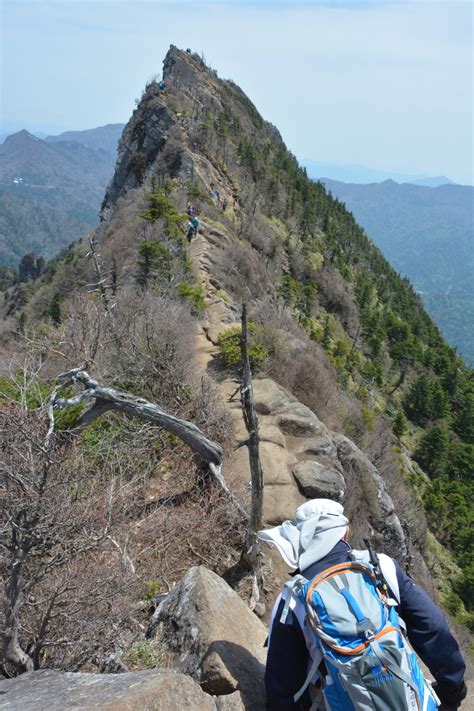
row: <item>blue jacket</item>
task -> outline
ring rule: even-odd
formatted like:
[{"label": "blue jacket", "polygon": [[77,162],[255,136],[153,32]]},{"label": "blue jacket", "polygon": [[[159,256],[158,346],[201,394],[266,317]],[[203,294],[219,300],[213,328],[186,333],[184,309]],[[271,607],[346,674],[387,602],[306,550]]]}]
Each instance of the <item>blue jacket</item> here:
[{"label": "blue jacket", "polygon": [[[401,569],[395,560],[395,564],[400,595],[400,605],[396,608],[407,627],[409,641],[419,656],[428,667],[437,681],[455,689],[464,681],[465,664],[456,641],[450,632],[445,618],[429,596],[420,588]],[[295,615],[290,611],[285,624],[279,622],[284,603],[282,599],[273,622],[270,638],[265,676],[265,682],[267,698],[266,711],[284,711],[309,709],[310,703],[306,693],[296,705],[293,700],[293,695],[303,686],[308,668],[308,652],[303,634]],[[340,541],[326,557],[301,572],[309,580],[331,566],[351,560],[350,556],[351,548],[346,542]]]}]

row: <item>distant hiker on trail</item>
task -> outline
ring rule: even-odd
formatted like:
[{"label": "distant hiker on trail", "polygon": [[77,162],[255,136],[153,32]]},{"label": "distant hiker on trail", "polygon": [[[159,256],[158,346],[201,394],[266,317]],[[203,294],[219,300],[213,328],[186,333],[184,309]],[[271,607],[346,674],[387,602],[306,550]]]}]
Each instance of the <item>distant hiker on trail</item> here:
[{"label": "distant hiker on trail", "polygon": [[210,181],[210,187],[211,191],[213,191],[214,193],[215,183],[212,181]]},{"label": "distant hiker on trail", "polygon": [[187,213],[189,217],[194,217],[195,215],[195,205],[192,203],[188,203],[187,208]]},{"label": "distant hiker on trail", "polygon": [[[349,522],[341,504],[327,499],[315,499],[305,503],[296,510],[295,521],[286,521],[280,526],[259,532],[259,538],[276,547],[286,564],[297,571],[275,603],[271,618],[265,679],[268,711],[436,711],[456,711],[468,692],[464,682],[465,664],[457,644],[441,612],[428,595],[403,572],[397,561],[384,554],[375,554],[368,543],[369,551],[353,550],[347,541]],[[436,680],[432,687],[423,677],[415,654],[423,660]]]},{"label": "distant hiker on trail", "polygon": [[220,192],[218,188],[216,186],[213,191],[214,194],[216,198],[217,204],[221,203],[220,202]]},{"label": "distant hiker on trail", "polygon": [[196,234],[197,234],[199,226],[199,221],[195,216],[193,219],[188,222],[188,229],[187,233],[186,238],[190,243],[192,239]]},{"label": "distant hiker on trail", "polygon": [[223,202],[222,203],[222,207],[223,211],[225,211],[228,204],[228,202],[227,198],[224,198]]}]

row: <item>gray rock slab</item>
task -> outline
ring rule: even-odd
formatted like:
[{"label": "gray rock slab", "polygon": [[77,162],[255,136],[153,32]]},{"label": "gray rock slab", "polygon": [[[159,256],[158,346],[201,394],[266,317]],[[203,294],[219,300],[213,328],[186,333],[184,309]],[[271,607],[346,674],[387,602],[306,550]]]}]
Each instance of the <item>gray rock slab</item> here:
[{"label": "gray rock slab", "polygon": [[385,552],[396,557],[405,556],[407,551],[405,537],[400,521],[394,509],[394,505],[380,473],[367,457],[353,442],[343,435],[331,433],[337,448],[338,458],[343,468],[345,478],[349,486],[349,478],[352,484],[359,487],[369,512],[369,521],[371,525],[383,538]]},{"label": "gray rock slab", "polygon": [[295,484],[277,485],[265,485],[264,491],[263,506],[263,517],[265,522],[270,526],[278,525],[287,520],[293,520],[296,509],[307,500],[299,491]]},{"label": "gray rock slab", "polygon": [[321,436],[322,437],[317,437],[308,442],[304,442],[299,451],[305,454],[317,456],[322,456],[333,457],[337,456],[337,451],[335,446],[331,439],[327,437]]},{"label": "gray rock slab", "polygon": [[277,416],[277,422],[281,430],[287,434],[299,437],[309,437],[320,433],[322,429],[318,420],[311,411],[308,410],[308,414],[292,413],[284,414]]},{"label": "gray rock slab", "polygon": [[274,484],[280,484],[295,485],[291,475],[291,466],[295,461],[294,457],[285,449],[280,446],[268,441],[261,441],[259,447],[259,452],[263,473],[265,485]]},{"label": "gray rock slab", "polygon": [[216,697],[215,701],[217,711],[245,711],[246,709],[243,698],[239,691],[237,691],[230,694],[224,696]]},{"label": "gray rock slab", "polygon": [[340,472],[335,469],[326,466],[315,461],[308,460],[300,462],[293,467],[293,474],[303,494],[308,498],[326,498],[341,502],[343,501],[346,487],[344,478]]},{"label": "gray rock slab", "polygon": [[181,581],[169,594],[156,613],[158,625],[157,643],[160,647],[164,645],[171,654],[178,670],[191,675],[209,694],[220,696],[239,691],[244,699],[247,709],[264,709],[264,694],[263,677],[266,652],[263,646],[267,632],[265,626],[249,609],[245,603],[229,586],[223,579],[203,566],[190,569]]},{"label": "gray rock slab", "polygon": [[270,378],[264,378],[260,379],[254,379],[253,386],[255,406],[258,414],[265,415],[269,415],[284,411],[292,405],[297,403],[296,399],[293,395],[283,388]]},{"label": "gray rock slab", "polygon": [[85,711],[96,709],[111,711],[174,711],[178,709],[193,709],[193,711],[216,711],[216,704],[214,699],[202,691],[199,685],[188,676],[168,670],[151,670],[118,674],[95,674],[64,672],[44,669],[23,674],[15,678],[0,682],[0,710],[5,711],[67,711],[71,709]]}]

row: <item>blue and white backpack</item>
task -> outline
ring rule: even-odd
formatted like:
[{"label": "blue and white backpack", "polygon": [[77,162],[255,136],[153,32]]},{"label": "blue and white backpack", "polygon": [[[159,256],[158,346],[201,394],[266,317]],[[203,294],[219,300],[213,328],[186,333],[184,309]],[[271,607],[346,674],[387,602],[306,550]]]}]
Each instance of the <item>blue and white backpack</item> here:
[{"label": "blue and white backpack", "polygon": [[[409,644],[404,626],[395,609],[398,602],[390,598],[384,576],[388,579],[394,595],[399,596],[393,561],[387,556],[380,556],[381,569],[387,569],[391,565],[393,569],[382,575],[378,559],[376,565],[371,564],[368,551],[353,551],[353,560],[330,567],[310,581],[302,576],[296,576],[287,585],[283,595],[286,599],[280,621],[285,623],[289,608],[295,614],[304,633],[311,660],[310,668],[304,685],[294,697],[296,703],[310,684],[314,701],[312,708],[330,711],[435,711],[440,703],[429,682],[424,679],[415,653]],[[319,676],[319,684],[312,683]]]}]

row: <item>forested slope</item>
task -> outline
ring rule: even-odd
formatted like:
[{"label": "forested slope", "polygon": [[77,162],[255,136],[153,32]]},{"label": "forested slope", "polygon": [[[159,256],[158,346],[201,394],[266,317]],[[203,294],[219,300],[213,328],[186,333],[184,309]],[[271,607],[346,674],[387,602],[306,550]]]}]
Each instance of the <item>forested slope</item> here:
[{"label": "forested slope", "polygon": [[114,156],[103,150],[92,149],[73,141],[61,141],[54,143],[47,143],[25,131],[21,131],[7,138],[4,144],[0,145],[0,266],[17,267],[22,256],[28,252],[35,252],[38,257],[51,258],[73,241],[78,239],[98,223],[99,211],[102,198],[113,171]]},{"label": "forested slope", "polygon": [[474,319],[474,187],[450,184],[434,187],[406,184],[400,185],[391,180],[367,185],[356,185],[323,179],[324,183],[329,191],[346,205],[374,243],[379,246],[392,266],[404,276],[409,278],[448,342],[455,347],[471,366],[474,361],[474,347],[471,325]]}]

